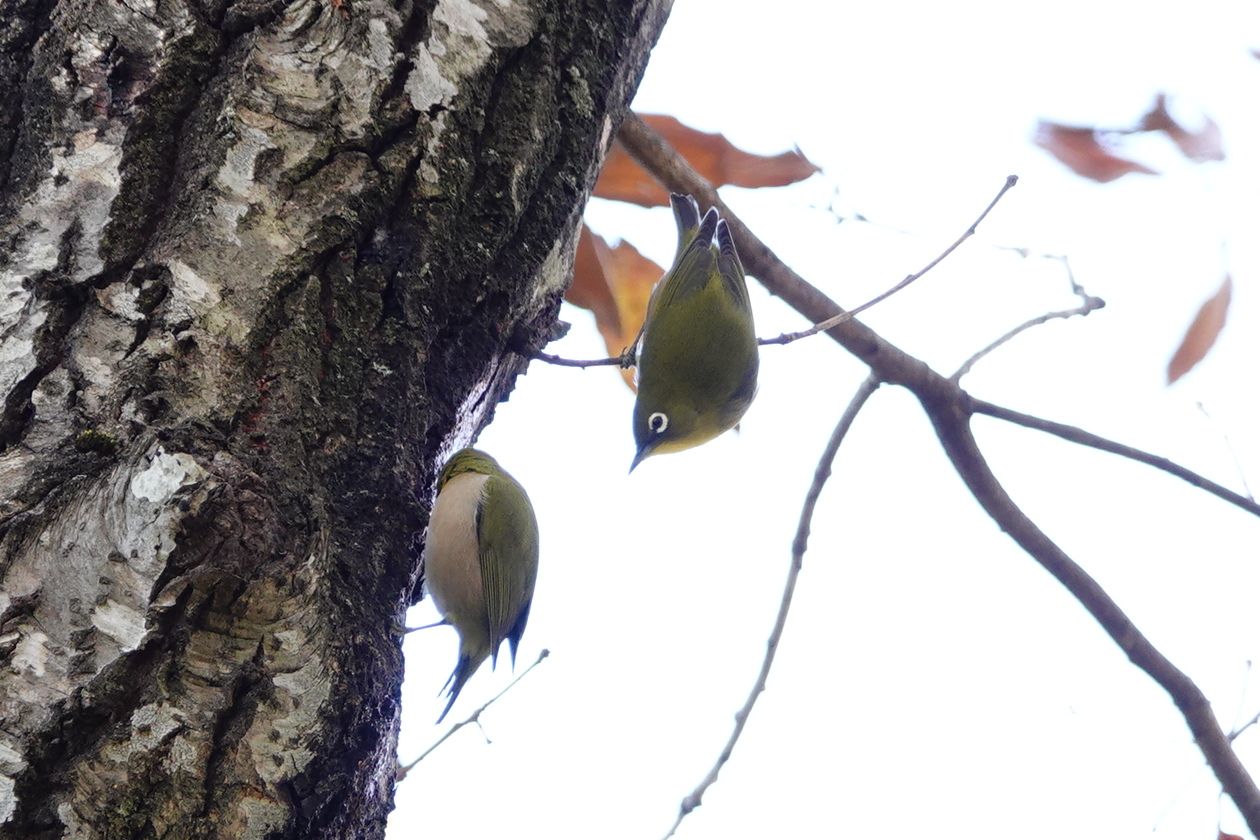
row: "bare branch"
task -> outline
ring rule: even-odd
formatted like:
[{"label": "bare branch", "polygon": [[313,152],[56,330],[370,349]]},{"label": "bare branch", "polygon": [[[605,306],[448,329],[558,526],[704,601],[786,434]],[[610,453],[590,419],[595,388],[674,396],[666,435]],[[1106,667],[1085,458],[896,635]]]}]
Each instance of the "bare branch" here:
[{"label": "bare branch", "polygon": [[620,356],[593,360],[573,360],[538,351],[534,352],[532,357],[541,361],[561,366],[584,368],[595,366],[611,366],[615,365],[622,369],[628,369],[637,365],[637,356],[638,338],[632,344],[624,349]]},{"label": "bare branch", "polygon": [[710,786],[715,783],[722,768],[729,759],[742,734],[750,714],[766,684],[790,610],[797,582],[807,548],[813,515],[818,498],[831,473],[832,464],[840,446],[859,412],[882,382],[872,374],[858,388],[832,434],[819,460],[812,483],[806,495],[791,550],[791,561],[782,596],[779,610],[766,646],[766,652],[757,678],[744,704],[735,716],[735,726],[717,760],[699,785],[681,802],[678,816],[666,835],[666,840],[673,836],[687,815],[702,804],[702,798]]},{"label": "bare branch", "polygon": [[585,368],[599,366],[623,366],[623,357],[613,357],[590,360],[581,360],[569,359],[539,351],[533,354],[533,358],[554,365],[579,368]]},{"label": "bare branch", "polygon": [[971,405],[973,412],[986,415],[1054,435],[1070,442],[1118,455],[1148,465],[1177,477],[1196,487],[1214,495],[1256,516],[1260,516],[1260,504],[1164,457],[1155,455],[1102,437],[1076,427],[1025,414],[981,400],[973,399]]},{"label": "bare branch", "polygon": [[400,783],[413,768],[446,741],[460,729],[471,724],[476,724],[481,731],[487,743],[491,743],[480,721],[480,716],[489,707],[509,691],[546,658],[550,655],[549,649],[543,648],[535,660],[506,686],[476,710],[467,718],[455,724],[440,738],[413,761],[405,765],[399,764],[396,770],[395,779]]},{"label": "bare branch", "polygon": [[1006,533],[1065,587],[1083,605],[1133,663],[1163,687],[1182,714],[1204,756],[1254,833],[1260,825],[1260,791],[1232,748],[1205,695],[1188,676],[1177,668],[1145,637],[1105,590],[1027,517],[1006,492],[990,470],[969,427],[969,414],[958,404],[934,404],[929,397],[923,402],[950,460],[981,506]]},{"label": "bare branch", "polygon": [[1101,298],[1085,295],[1081,305],[1070,309],[1051,312],[1030,319],[1012,329],[967,359],[952,376],[951,380],[957,383],[965,376],[978,361],[1025,331],[1055,319],[1065,319],[1077,316],[1086,316],[1090,313],[1105,306],[1105,302]]},{"label": "bare branch", "polygon": [[898,283],[874,298],[851,310],[840,312],[830,318],[824,320],[803,331],[782,334],[772,339],[759,339],[760,345],[785,344],[823,332],[852,318],[886,299],[909,285],[923,276],[943,261],[976,232],[977,228],[985,219],[1007,192],[1015,186],[1018,181],[1017,175],[1009,175],[999,191],[975,220],[957,239],[918,272],[908,275]]},{"label": "bare branch", "polygon": [[1003,250],[1012,250],[1026,258],[1033,256],[1058,262],[1062,264],[1072,291],[1081,301],[1081,305],[1072,309],[1052,312],[1030,319],[1009,331],[967,359],[953,375],[950,380],[957,384],[978,361],[1023,332],[1052,320],[1068,318],[1078,315],[1087,316],[1090,312],[1105,307],[1105,300],[1089,295],[1076,279],[1067,255],[1035,254],[1026,249],[1003,246]]},{"label": "bare branch", "polygon": [[[992,474],[977,447],[968,423],[972,412],[981,410],[964,390],[853,317],[827,330],[827,335],[869,366],[880,380],[905,387],[917,396],[931,419],[954,466],[988,514],[1081,602],[1131,660],[1165,689],[1181,711],[1207,761],[1245,819],[1251,831],[1260,836],[1260,791],[1231,748],[1202,691],[1145,639],[1109,596],[1051,541],[1011,502]],[[705,204],[717,207],[727,221],[746,268],[772,293],[778,296],[812,322],[820,323],[840,311],[840,306],[789,268],[722,202],[715,190],[637,116],[629,113],[618,136],[625,147],[662,185],[676,192],[689,193]]]}]

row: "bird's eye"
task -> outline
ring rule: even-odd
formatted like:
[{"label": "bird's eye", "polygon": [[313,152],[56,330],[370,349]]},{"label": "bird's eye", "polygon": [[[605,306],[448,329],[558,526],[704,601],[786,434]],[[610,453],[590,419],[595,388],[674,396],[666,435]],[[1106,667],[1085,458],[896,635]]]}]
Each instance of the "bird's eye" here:
[{"label": "bird's eye", "polygon": [[650,415],[648,419],[649,428],[656,434],[661,434],[668,428],[669,422],[667,415],[661,412],[655,412]]}]

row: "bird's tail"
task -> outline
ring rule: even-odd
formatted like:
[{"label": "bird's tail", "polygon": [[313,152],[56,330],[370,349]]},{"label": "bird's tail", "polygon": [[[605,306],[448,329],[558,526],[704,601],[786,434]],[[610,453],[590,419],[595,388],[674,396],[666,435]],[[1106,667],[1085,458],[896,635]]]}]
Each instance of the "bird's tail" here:
[{"label": "bird's tail", "polygon": [[670,198],[678,233],[678,242],[675,259],[675,264],[698,237],[706,244],[711,240],[718,217],[716,209],[711,207],[702,219],[698,205],[693,196],[671,193]]},{"label": "bird's tail", "polygon": [[461,650],[460,657],[454,670],[443,687],[445,689],[449,688],[448,695],[448,701],[437,721],[439,725],[450,710],[462,689],[468,680],[486,658],[486,653],[475,654]]}]

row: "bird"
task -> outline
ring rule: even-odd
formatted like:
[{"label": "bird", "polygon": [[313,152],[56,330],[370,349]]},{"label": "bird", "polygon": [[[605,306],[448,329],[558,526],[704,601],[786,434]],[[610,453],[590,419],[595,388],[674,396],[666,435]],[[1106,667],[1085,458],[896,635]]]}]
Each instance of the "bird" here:
[{"label": "bird", "polygon": [[516,651],[529,616],[538,568],[539,542],[537,519],[526,491],[493,457],[475,448],[464,448],[454,453],[445,464],[439,476],[422,557],[424,587],[443,619],[437,623],[453,625],[459,636],[459,653],[456,666],[443,689],[449,688],[448,701],[437,723],[445,718],[468,679],[489,656],[494,668],[501,643],[508,641],[514,667]]},{"label": "bird", "polygon": [[674,263],[652,290],[636,353],[637,391],[633,414],[633,431],[636,447],[631,472],[650,455],[676,452],[705,443],[737,425],[756,395],[759,362],[758,345],[744,272],[726,221],[711,207],[701,220],[697,203],[690,195],[670,194],[679,237]]}]

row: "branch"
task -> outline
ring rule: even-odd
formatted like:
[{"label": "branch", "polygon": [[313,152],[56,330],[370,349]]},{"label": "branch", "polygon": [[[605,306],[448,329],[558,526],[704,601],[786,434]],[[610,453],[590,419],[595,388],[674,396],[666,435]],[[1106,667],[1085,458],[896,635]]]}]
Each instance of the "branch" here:
[{"label": "branch", "polygon": [[[1037,254],[1040,258],[1061,262],[1073,293],[1081,300],[1081,305],[1073,309],[1047,313],[1029,320],[1011,330],[967,359],[951,377],[951,381],[957,384],[971,369],[978,361],[1023,332],[1051,320],[1069,318],[1077,315],[1086,316],[1092,311],[1105,307],[1105,300],[1089,295],[1076,279],[1067,255]],[[1033,255],[1026,249],[1006,246],[1004,250],[1012,250],[1026,258]]]},{"label": "branch", "polygon": [[1017,175],[1009,175],[999,191],[975,220],[956,240],[930,262],[916,273],[908,275],[898,283],[872,299],[851,310],[840,312],[830,318],[824,320],[803,331],[782,334],[772,339],[758,339],[760,345],[785,344],[825,331],[850,319],[888,298],[923,276],[949,256],[968,239],[975,234],[977,228],[1009,190],[1015,186],[1018,181]]},{"label": "branch", "polygon": [[[974,409],[966,392],[853,317],[827,330],[829,336],[868,366],[880,380],[905,387],[917,396],[933,423],[951,462],[989,515],[1078,599],[1131,660],[1165,689],[1181,711],[1207,761],[1255,835],[1260,835],[1260,791],[1232,750],[1201,691],[1150,644],[1104,591],[1013,504],[985,463],[968,425]],[[717,207],[727,221],[746,268],[770,291],[815,324],[834,316],[841,308],[782,262],[722,201],[713,188],[636,115],[629,113],[618,135],[625,148],[667,189],[690,194],[706,204]]]},{"label": "branch", "polygon": [[453,725],[449,730],[418,757],[408,764],[404,765],[400,763],[396,770],[395,778],[396,782],[401,782],[413,768],[463,727],[474,723],[480,725],[479,718],[484,711],[509,691],[546,658],[550,655],[550,651],[544,648],[533,663],[532,663],[499,692],[478,708],[467,718]]},{"label": "branch", "polygon": [[1025,331],[1055,319],[1065,319],[1077,316],[1086,316],[1090,313],[1105,306],[1105,301],[1097,297],[1085,295],[1080,306],[1070,309],[1046,313],[1028,320],[1012,329],[967,359],[952,376],[951,380],[956,383],[960,381],[978,361]]},{"label": "branch", "polygon": [[624,357],[613,357],[590,360],[580,360],[570,359],[538,351],[533,354],[533,358],[554,365],[581,368],[585,368],[597,366],[610,366],[629,367],[624,364]]},{"label": "branch", "polygon": [[986,415],[1054,435],[1070,442],[1118,455],[1148,465],[1177,477],[1196,487],[1214,495],[1256,516],[1260,516],[1260,504],[1168,459],[1099,436],[1076,427],[1025,414],[981,400],[972,400],[971,407],[975,413]]},{"label": "branch", "polygon": [[929,396],[923,403],[951,462],[977,500],[994,521],[1079,601],[1135,665],[1162,686],[1181,712],[1205,758],[1255,834],[1260,827],[1260,791],[1231,746],[1205,695],[1187,675],[1174,666],[1143,634],[1099,584],[1030,520],[1008,495],[986,463],[969,426],[969,413],[956,403],[934,404]]},{"label": "branch", "polygon": [[819,461],[812,483],[806,495],[792,547],[791,561],[775,623],[767,642],[766,652],[757,678],[743,706],[735,715],[735,726],[716,762],[698,786],[682,800],[678,816],[665,836],[666,840],[674,835],[686,816],[702,804],[703,796],[716,781],[723,766],[729,760],[760,694],[765,690],[767,681],[789,613],[807,545],[815,506],[823,488],[831,473],[832,464],[840,446],[857,415],[868,399],[882,383],[872,374],[858,388],[832,434]]}]

